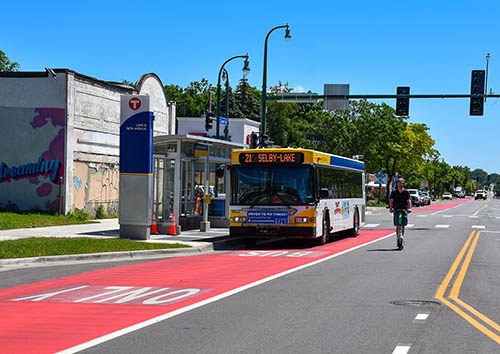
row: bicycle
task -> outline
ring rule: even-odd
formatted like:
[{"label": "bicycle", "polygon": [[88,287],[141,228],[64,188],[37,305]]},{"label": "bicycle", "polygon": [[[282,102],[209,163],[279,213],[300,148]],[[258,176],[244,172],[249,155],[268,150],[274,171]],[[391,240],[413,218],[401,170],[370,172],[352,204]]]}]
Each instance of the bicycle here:
[{"label": "bicycle", "polygon": [[398,223],[396,231],[397,237],[397,247],[399,250],[403,250],[405,245],[403,234],[404,227],[403,222],[403,214],[407,214],[411,212],[411,210],[405,209],[397,209],[392,212],[397,212],[399,213],[398,218]]}]

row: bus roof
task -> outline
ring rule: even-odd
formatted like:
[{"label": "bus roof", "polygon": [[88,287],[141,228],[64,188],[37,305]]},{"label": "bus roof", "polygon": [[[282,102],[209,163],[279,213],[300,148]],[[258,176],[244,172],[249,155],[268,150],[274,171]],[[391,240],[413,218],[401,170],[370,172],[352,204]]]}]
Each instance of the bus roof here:
[{"label": "bus roof", "polygon": [[[354,159],[308,149],[292,148],[268,148],[264,149],[255,149],[233,150],[232,153],[232,164],[240,164],[240,156],[242,153],[251,154],[265,154],[260,156],[271,155],[274,153],[288,154],[299,153],[303,153],[303,160],[299,163],[322,165],[336,167],[343,169],[353,170],[363,172],[364,170],[364,162]],[[276,160],[266,159],[265,162],[276,162]]]}]

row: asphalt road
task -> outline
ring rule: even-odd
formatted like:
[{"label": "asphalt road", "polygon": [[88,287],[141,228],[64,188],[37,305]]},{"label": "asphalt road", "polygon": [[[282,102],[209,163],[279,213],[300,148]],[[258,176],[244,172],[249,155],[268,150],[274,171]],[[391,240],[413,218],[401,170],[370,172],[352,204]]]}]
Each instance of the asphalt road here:
[{"label": "asphalt road", "polygon": [[[83,350],[83,353],[354,353],[358,354],[387,353],[399,354],[408,353],[472,353],[491,354],[500,353],[500,200],[445,202],[442,208],[436,204],[432,207],[414,208],[406,234],[406,249],[397,252],[394,236],[383,238],[343,254],[316,263],[222,298],[120,336],[116,336]],[[151,261],[45,267],[13,270],[0,273],[0,288],[4,288],[130,264],[166,264]],[[349,240],[339,237],[321,248],[298,242],[278,242],[259,244],[251,251],[302,251],[321,252]],[[364,231],[393,229],[391,216],[385,208],[368,215]],[[224,268],[215,268],[219,276],[224,277]],[[235,277],[234,271],[225,277]],[[224,252],[214,252],[214,256],[220,255]]]}]

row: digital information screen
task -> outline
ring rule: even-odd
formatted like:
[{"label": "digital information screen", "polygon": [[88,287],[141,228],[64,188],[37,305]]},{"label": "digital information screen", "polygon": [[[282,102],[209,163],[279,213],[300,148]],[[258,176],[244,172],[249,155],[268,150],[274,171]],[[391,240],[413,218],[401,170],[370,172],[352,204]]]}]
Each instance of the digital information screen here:
[{"label": "digital information screen", "polygon": [[241,153],[239,156],[239,160],[240,164],[298,164],[302,164],[304,161],[304,157],[303,153],[299,152],[263,152],[261,153]]}]

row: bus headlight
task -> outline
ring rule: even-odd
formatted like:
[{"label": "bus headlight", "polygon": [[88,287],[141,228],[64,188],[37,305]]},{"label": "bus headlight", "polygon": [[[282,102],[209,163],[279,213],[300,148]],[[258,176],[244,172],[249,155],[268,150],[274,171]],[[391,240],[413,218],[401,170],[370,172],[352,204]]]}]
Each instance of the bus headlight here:
[{"label": "bus headlight", "polygon": [[236,216],[232,218],[232,222],[237,223],[245,223],[246,221],[246,217],[244,216]]},{"label": "bus headlight", "polygon": [[297,224],[304,223],[308,223],[310,222],[310,218],[308,217],[297,217],[296,216],[295,221]]}]

